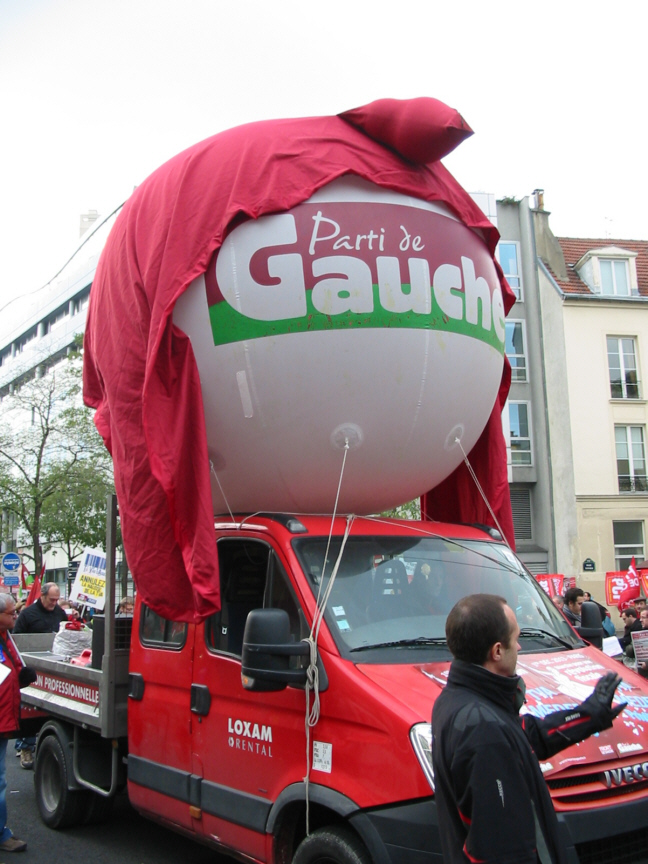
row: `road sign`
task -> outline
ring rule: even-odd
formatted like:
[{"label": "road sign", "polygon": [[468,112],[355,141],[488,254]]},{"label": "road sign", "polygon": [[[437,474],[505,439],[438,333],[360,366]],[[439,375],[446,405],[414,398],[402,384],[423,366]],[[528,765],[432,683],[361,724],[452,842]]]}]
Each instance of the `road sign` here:
[{"label": "road sign", "polygon": [[1,563],[2,571],[6,574],[17,574],[21,563],[21,558],[16,552],[10,552],[3,555]]},{"label": "road sign", "polygon": [[3,578],[3,583],[5,587],[17,587],[19,584],[19,577],[16,575],[10,575],[5,572]]}]

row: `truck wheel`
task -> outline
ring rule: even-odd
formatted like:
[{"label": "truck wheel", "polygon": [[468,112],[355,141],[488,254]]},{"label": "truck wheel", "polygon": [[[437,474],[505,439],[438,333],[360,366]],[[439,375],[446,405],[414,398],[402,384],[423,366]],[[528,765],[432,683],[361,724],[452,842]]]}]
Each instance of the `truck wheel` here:
[{"label": "truck wheel", "polygon": [[360,840],[351,830],[343,826],[330,826],[313,832],[301,842],[293,858],[293,864],[371,864],[369,853]]},{"label": "truck wheel", "polygon": [[42,821],[49,827],[54,829],[68,827],[78,823],[80,819],[82,801],[80,791],[68,790],[68,771],[64,752],[61,743],[55,735],[49,735],[39,743],[35,773],[35,784],[37,803]]}]

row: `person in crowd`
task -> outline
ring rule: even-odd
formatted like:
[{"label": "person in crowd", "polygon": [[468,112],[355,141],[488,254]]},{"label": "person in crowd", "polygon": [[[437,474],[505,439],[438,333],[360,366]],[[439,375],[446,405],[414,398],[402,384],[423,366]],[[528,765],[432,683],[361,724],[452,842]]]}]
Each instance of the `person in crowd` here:
[{"label": "person in crowd", "polygon": [[586,602],[594,602],[598,608],[601,618],[601,622],[606,636],[615,636],[615,630],[614,625],[612,622],[607,608],[593,598],[590,592],[584,590],[583,601]]},{"label": "person in crowd", "polygon": [[[66,612],[59,604],[60,590],[56,583],[49,582],[42,584],[40,597],[29,606],[24,607],[17,619],[14,629],[14,634],[58,632],[61,623],[68,620]],[[36,741],[35,737],[23,738],[16,739],[15,747],[20,757],[21,767],[28,770],[33,768],[33,757]]]},{"label": "person in crowd", "polygon": [[639,597],[634,601],[634,605],[638,615],[647,608],[646,597]]},{"label": "person in crowd", "polygon": [[528,713],[520,717],[518,713],[524,701],[525,684],[516,672],[520,628],[514,612],[503,597],[478,593],[461,599],[451,610],[446,621],[446,640],[454,658],[446,684],[434,706],[432,718],[433,747],[432,752],[439,831],[444,864],[464,864],[468,861],[558,864],[565,858],[556,814],[537,759],[546,760],[561,750],[612,725],[614,719],[626,707],[624,703],[611,707],[621,677],[611,671],[598,680],[592,694],[580,705],[551,713],[541,720]]},{"label": "person in crowd", "polygon": [[40,597],[35,602],[23,609],[18,617],[14,630],[14,634],[29,633],[39,633],[58,632],[60,623],[67,620],[66,611],[59,606],[60,590],[57,584],[52,582],[42,584]]},{"label": "person in crowd", "polygon": [[569,622],[575,627],[581,625],[581,610],[584,597],[584,591],[577,587],[566,590],[564,597],[565,601],[562,610]]},{"label": "person in crowd", "polygon": [[437,615],[446,614],[452,605],[447,596],[447,588],[442,568],[438,562],[418,562],[412,580],[409,586],[409,601],[422,612]]},{"label": "person in crowd", "polygon": [[557,594],[551,597],[552,602],[556,607],[560,611],[562,611],[564,604],[564,596],[560,594]]},{"label": "person in crowd", "polygon": [[75,620],[79,618],[79,614],[77,609],[66,599],[59,599],[59,606],[65,611],[67,616],[69,620]]},{"label": "person in crowd", "polygon": [[130,596],[126,596],[120,601],[117,611],[117,615],[122,616],[132,616],[134,611],[134,598]]},{"label": "person in crowd", "polygon": [[27,686],[37,678],[35,672],[24,665],[10,635],[15,625],[16,615],[14,598],[10,594],[0,593],[0,663],[5,676],[0,684],[0,826],[0,852],[20,852],[26,849],[26,842],[15,837],[7,825],[6,782],[6,755],[8,739],[13,736],[20,726],[20,688]]},{"label": "person in crowd", "polygon": [[642,625],[638,618],[637,612],[635,606],[629,606],[622,610],[622,617],[624,625],[624,634],[619,640],[623,649],[627,656],[634,657],[634,651],[632,645],[632,632],[638,632],[642,630]]}]

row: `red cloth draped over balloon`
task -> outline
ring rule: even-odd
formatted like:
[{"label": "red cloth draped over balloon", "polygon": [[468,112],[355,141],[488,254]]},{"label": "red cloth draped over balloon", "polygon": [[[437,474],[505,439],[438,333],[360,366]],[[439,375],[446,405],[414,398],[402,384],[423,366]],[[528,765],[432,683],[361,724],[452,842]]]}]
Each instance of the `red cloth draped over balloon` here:
[{"label": "red cloth draped over balloon", "polygon": [[[234,223],[289,209],[308,199],[318,188],[350,172],[378,185],[430,201],[444,201],[467,226],[480,230],[492,254],[499,238],[496,230],[438,160],[471,132],[457,112],[430,98],[403,101],[382,100],[338,116],[260,122],[225,131],[192,147],[170,160],[140,185],[123,207],[101,256],[92,289],[85,338],[84,399],[96,409],[95,422],[112,456],[127,558],[141,596],[159,615],[178,620],[199,620],[219,609],[218,569],[200,381],[189,339],[172,324],[173,306],[195,277],[200,275]],[[500,411],[508,390],[509,376],[505,373],[497,405],[470,459],[502,525],[512,543],[512,529]],[[427,516],[452,521],[493,523],[459,468],[456,475],[425,497]],[[507,313],[514,299],[505,279],[501,279]]]}]

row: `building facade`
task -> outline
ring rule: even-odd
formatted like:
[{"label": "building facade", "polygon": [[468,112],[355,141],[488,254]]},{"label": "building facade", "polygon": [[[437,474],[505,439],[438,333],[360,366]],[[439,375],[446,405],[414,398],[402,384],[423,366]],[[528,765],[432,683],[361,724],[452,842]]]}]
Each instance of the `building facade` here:
[{"label": "building facade", "polygon": [[[82,231],[82,239],[66,263],[52,280],[40,290],[17,301],[19,308],[8,310],[14,314],[5,316],[0,333],[0,403],[6,400],[9,407],[9,397],[26,382],[50,374],[57,364],[65,359],[80,335],[84,332],[91,285],[102,248],[116,217],[116,213],[103,220],[90,219],[91,225]],[[65,584],[69,564],[66,553],[60,548],[53,547],[44,553],[45,579]],[[2,551],[23,551],[20,546],[20,534],[10,514],[2,513]]]},{"label": "building facade", "polygon": [[554,237],[540,191],[530,200],[498,202],[498,222],[501,235],[500,258],[514,284],[519,282],[519,297],[507,322],[507,352],[514,370],[508,409],[511,450],[511,489],[518,549],[532,571],[536,562],[528,559],[546,553],[547,571],[568,574],[603,603],[605,572],[626,569],[632,558],[645,559],[648,500],[645,453],[648,412],[645,389],[648,342],[648,241]]}]

